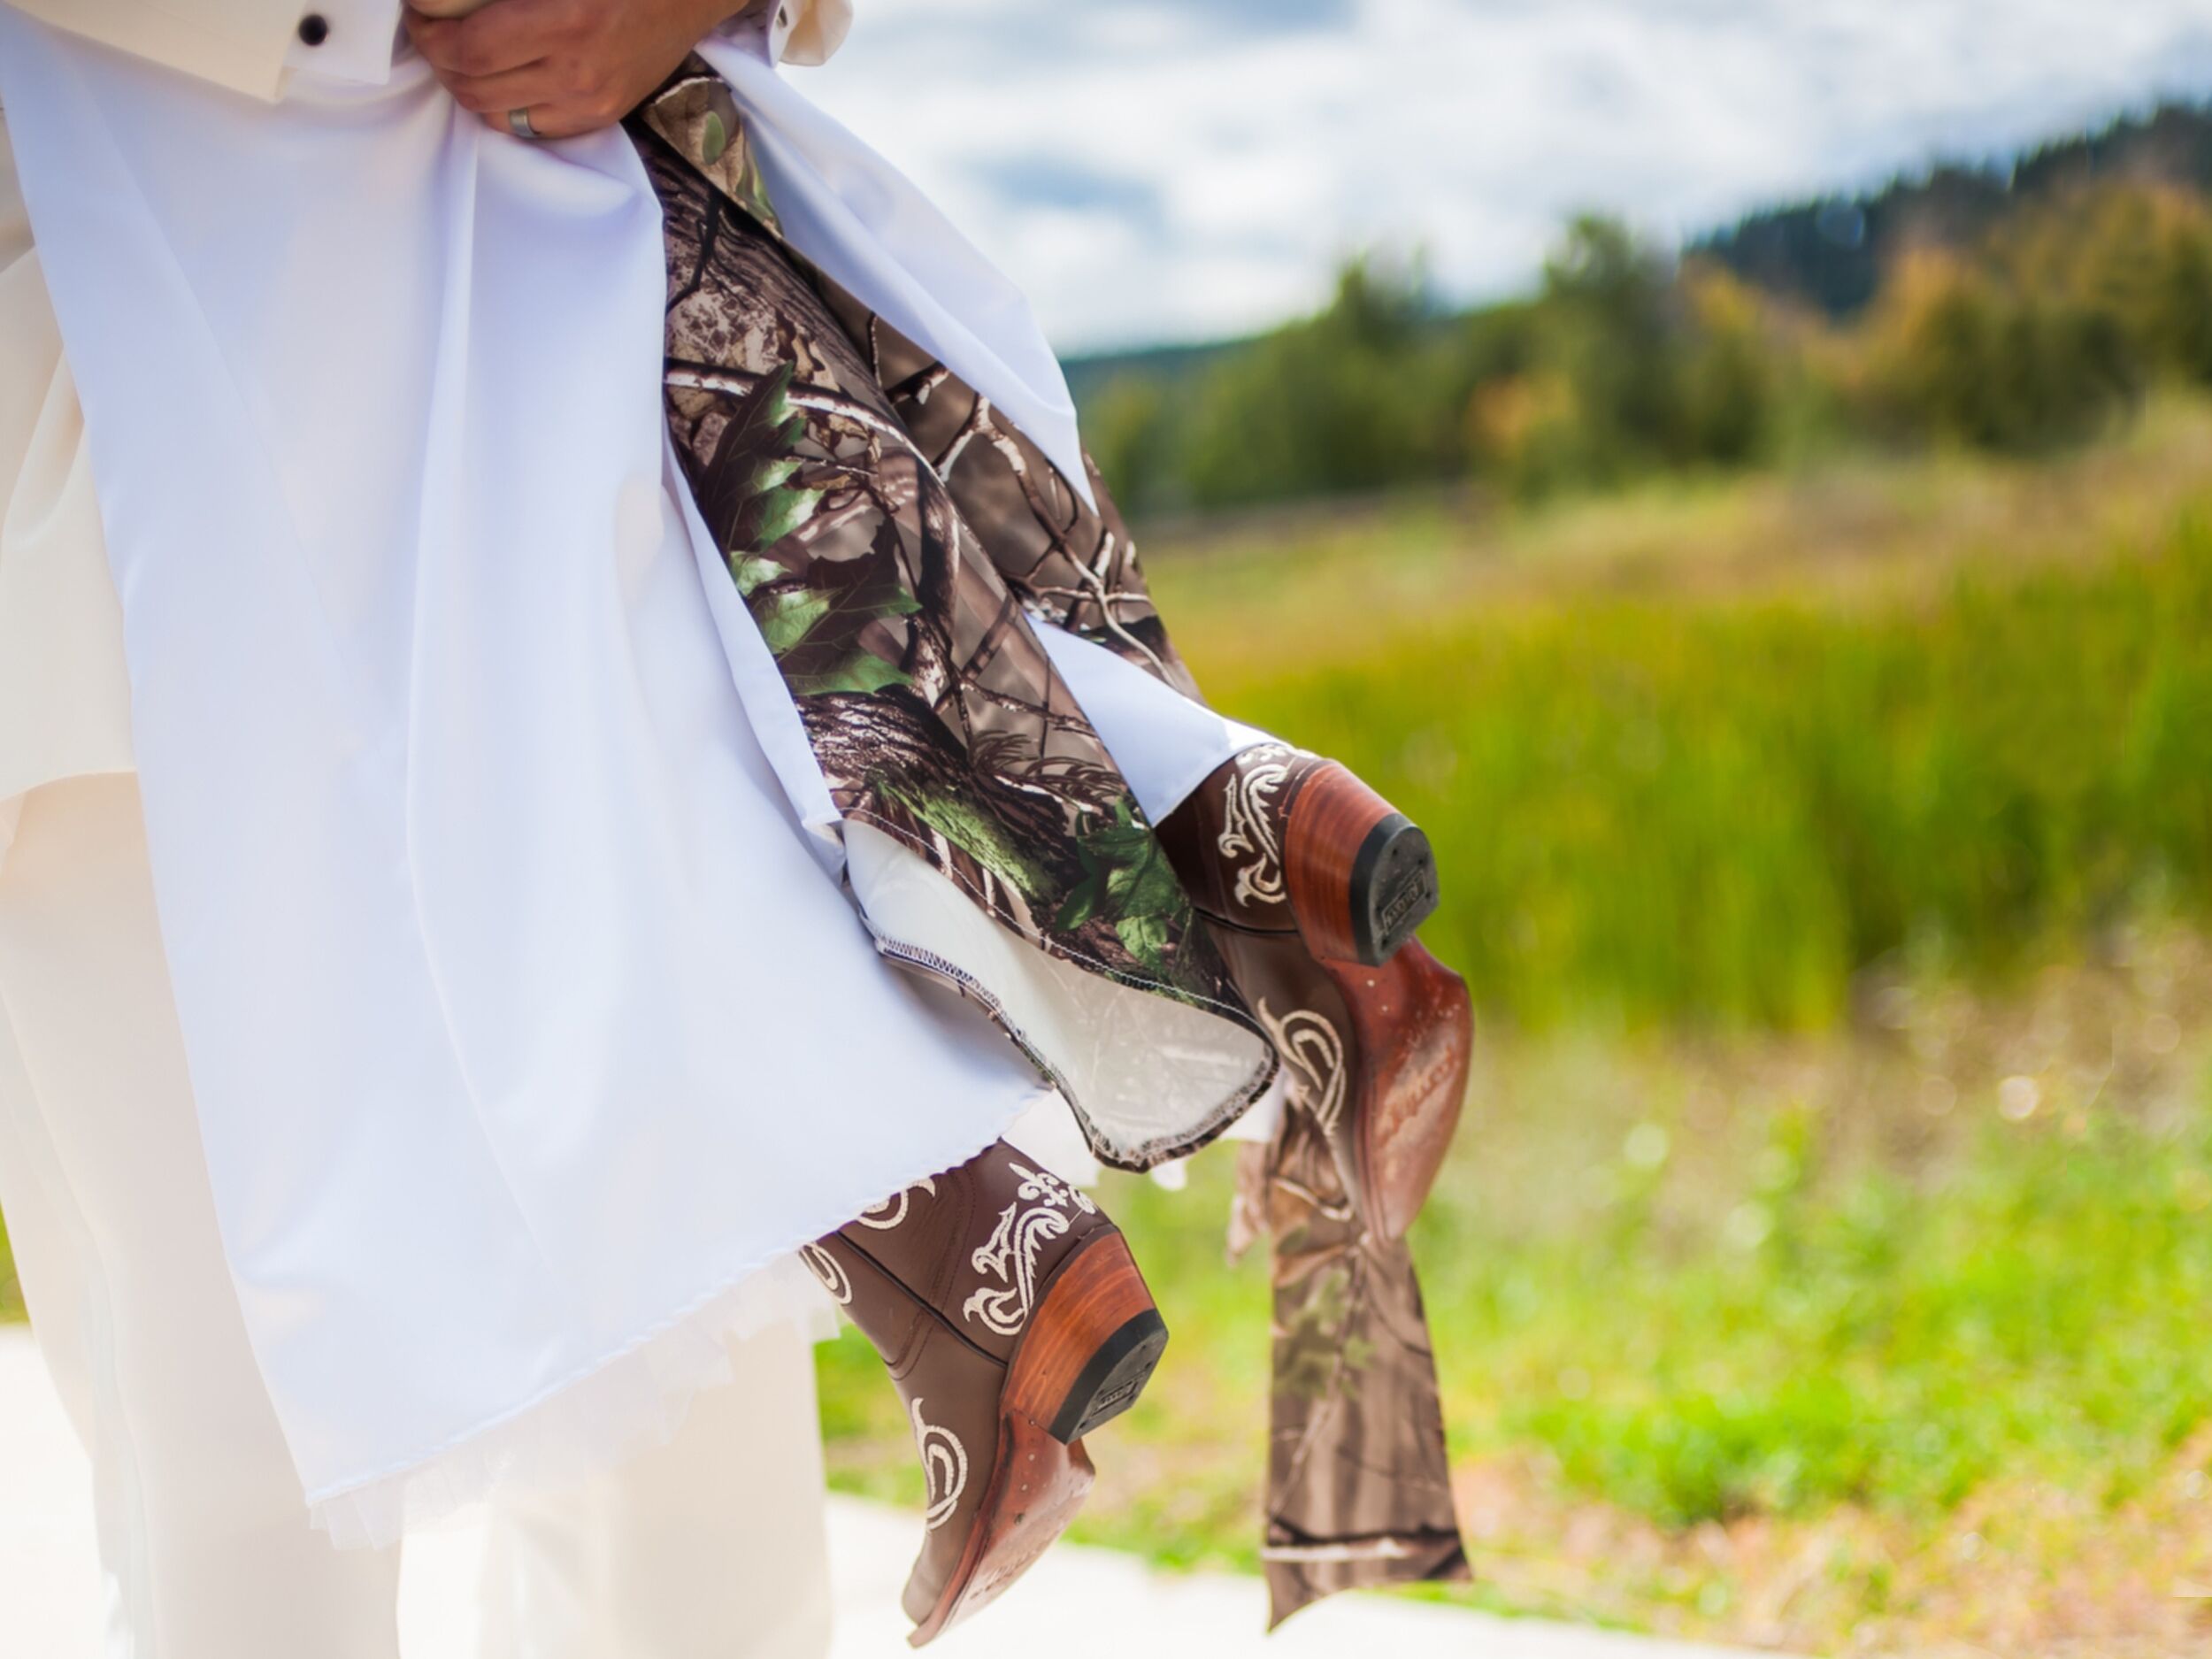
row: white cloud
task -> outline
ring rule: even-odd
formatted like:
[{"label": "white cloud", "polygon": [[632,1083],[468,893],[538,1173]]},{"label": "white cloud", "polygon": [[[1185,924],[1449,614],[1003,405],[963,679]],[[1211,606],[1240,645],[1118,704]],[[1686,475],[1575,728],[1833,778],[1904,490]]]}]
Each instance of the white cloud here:
[{"label": "white cloud", "polygon": [[1822,188],[1873,181],[1938,154],[1994,154],[2167,95],[2212,92],[2212,20],[2197,0],[858,0],[859,22],[840,58],[800,84],[916,178],[1031,294],[1053,335],[1066,347],[1207,335],[1262,326],[1320,299],[1342,254],[1365,245],[1425,249],[1443,287],[1469,296],[1525,284],[1566,215],[1583,207],[1614,211],[1671,236],[1701,229],[1753,205]]}]

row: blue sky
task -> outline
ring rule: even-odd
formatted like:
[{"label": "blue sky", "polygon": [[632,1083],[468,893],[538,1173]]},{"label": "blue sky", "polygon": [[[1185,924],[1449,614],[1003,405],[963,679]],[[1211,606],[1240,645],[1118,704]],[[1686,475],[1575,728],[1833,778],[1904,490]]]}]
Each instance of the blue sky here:
[{"label": "blue sky", "polygon": [[2173,93],[2212,94],[2212,0],[856,0],[857,23],[842,53],[799,83],[917,179],[995,259],[1021,281],[1064,349],[1217,335],[1263,326],[1317,303],[1343,254],[1365,246],[1425,250],[1440,288],[1471,298],[1525,286],[1567,214],[1598,207],[1672,237],[1809,189],[1875,180],[1937,154],[1989,155]]}]

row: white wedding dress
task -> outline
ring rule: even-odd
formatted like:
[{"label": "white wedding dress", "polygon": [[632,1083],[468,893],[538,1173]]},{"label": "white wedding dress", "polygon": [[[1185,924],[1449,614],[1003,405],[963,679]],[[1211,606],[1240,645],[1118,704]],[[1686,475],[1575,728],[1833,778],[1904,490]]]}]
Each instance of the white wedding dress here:
[{"label": "white wedding dress", "polygon": [[[131,723],[159,911],[226,1250],[260,1369],[317,1517],[342,1540],[385,1540],[516,1471],[566,1474],[664,1426],[720,1367],[723,1338],[798,1308],[809,1287],[788,1253],[916,1179],[964,1160],[1036,1102],[1037,1073],[977,1010],[887,966],[872,934],[912,941],[964,965],[1084,1090],[1091,1115],[1136,1145],[1200,1121],[1266,1070],[1259,1040],[1220,1018],[1060,967],[986,923],[918,858],[839,823],[781,679],[697,520],[666,443],[659,380],[664,279],[657,204],[622,132],[538,147],[485,129],[403,51],[380,84],[297,80],[273,107],[219,92],[0,10],[0,96],[86,426],[129,671]],[[764,159],[824,264],[1064,452],[1075,437],[1050,354],[941,219],[881,211],[887,174],[855,142],[785,108],[763,111]],[[1051,644],[1148,809],[1161,811],[1234,749],[1256,739],[1079,640]],[[757,50],[725,42],[757,104],[782,96]]]}]

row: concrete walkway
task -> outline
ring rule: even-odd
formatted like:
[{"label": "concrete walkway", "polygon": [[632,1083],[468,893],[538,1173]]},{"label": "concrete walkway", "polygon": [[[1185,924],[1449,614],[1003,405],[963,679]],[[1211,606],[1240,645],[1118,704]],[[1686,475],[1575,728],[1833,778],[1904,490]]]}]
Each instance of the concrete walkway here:
[{"label": "concrete walkway", "polygon": [[[929,1651],[946,1659],[1033,1659],[1044,1650],[1067,1659],[1340,1659],[1379,1654],[1396,1659],[1730,1659],[1723,1651],[1490,1616],[1379,1596],[1338,1597],[1298,1617],[1273,1639],[1263,1639],[1264,1593],[1256,1580],[1219,1574],[1164,1575],[1116,1552],[1060,1545],[984,1617],[941,1639]],[[81,1453],[52,1395],[27,1331],[0,1327],[0,1652],[12,1659],[98,1659],[95,1631],[101,1591],[94,1552],[88,1479]],[[887,1659],[909,1651],[896,1600],[919,1535],[915,1517],[852,1500],[834,1499],[829,1520],[839,1624],[832,1659]],[[402,1598],[408,1659],[470,1659],[465,1636],[479,1542],[465,1525],[425,1533],[409,1544]]]}]

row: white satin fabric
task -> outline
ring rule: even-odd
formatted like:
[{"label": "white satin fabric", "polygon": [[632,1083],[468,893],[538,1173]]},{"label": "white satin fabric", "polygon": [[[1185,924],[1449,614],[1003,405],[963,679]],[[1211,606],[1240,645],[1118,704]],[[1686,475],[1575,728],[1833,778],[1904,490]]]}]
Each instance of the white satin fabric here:
[{"label": "white satin fabric", "polygon": [[[344,1540],[376,1541],[480,1494],[508,1473],[570,1474],[669,1426],[694,1389],[718,1375],[725,1337],[790,1311],[793,1247],[988,1142],[1036,1098],[1036,1073],[980,1015],[886,968],[837,881],[825,789],[789,698],[672,469],[658,390],[664,273],[657,205],[623,134],[530,146],[461,114],[411,58],[381,88],[296,81],[276,107],[228,95],[0,10],[0,94],[86,428],[51,438],[98,479],[159,911],[224,1243],[262,1377],[317,1517]],[[1264,1065],[1258,1041],[1166,999],[1114,990],[1102,1023],[1060,1022],[1070,987],[1028,951],[994,998],[1055,1027],[1062,1072],[1127,1071],[1131,1135],[1173,1134]],[[972,913],[919,860],[875,847],[856,876],[895,889],[916,934]],[[11,515],[0,584],[39,580],[36,545]],[[1208,715],[1180,770],[1218,764],[1241,740]],[[74,747],[79,771],[124,761],[103,726]],[[1148,1048],[1190,1064],[1150,1079],[1125,1051]],[[83,503],[77,483],[15,497]]]},{"label": "white satin fabric", "polygon": [[[457,111],[414,62],[384,91],[264,108],[4,16],[0,83],[46,276],[84,407],[129,662],[135,750],[160,912],[224,1240],[262,1373],[311,1502],[342,1535],[374,1539],[484,1490],[508,1466],[595,1453],[659,1427],[711,1369],[757,1270],[887,1194],[987,1144],[1035,1094],[1035,1074],[993,1030],[932,1002],[875,957],[869,934],[803,838],[748,718],[796,728],[788,698],[738,700],[702,573],[727,583],[671,497],[658,380],[664,273],[654,200],[623,134],[547,150],[498,138]],[[731,636],[760,681],[774,672],[750,624]]]},{"label": "white satin fabric", "polygon": [[[775,76],[774,63],[821,64],[838,50],[852,25],[851,0],[788,0],[760,20],[733,24],[702,46],[745,106],[794,246],[961,375],[1033,436],[1087,499],[1090,488],[1066,380],[1024,297],[896,169]],[[132,768],[119,616],[98,542],[81,410],[29,232],[4,124],[0,122],[0,464],[13,470],[0,488],[0,855],[4,853],[17,795],[42,781]],[[0,0],[87,39],[239,91],[273,96],[280,82],[381,84],[390,69],[399,0],[327,0],[331,36],[314,49],[298,41],[288,4],[250,13],[210,3],[153,5],[139,0]],[[777,731],[759,733],[810,828],[826,832],[834,818],[804,749]],[[1139,707],[1155,707],[1141,686],[1133,692]],[[1175,713],[1185,732],[1197,713]],[[1140,780],[1139,800],[1157,812]]]}]

